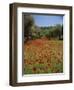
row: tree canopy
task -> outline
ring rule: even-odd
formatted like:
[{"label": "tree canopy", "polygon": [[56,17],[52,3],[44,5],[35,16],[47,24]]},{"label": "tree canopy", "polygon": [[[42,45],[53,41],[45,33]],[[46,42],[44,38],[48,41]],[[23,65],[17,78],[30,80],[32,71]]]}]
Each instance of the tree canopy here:
[{"label": "tree canopy", "polygon": [[32,15],[27,14],[29,15],[24,15],[24,37],[25,41],[29,40],[30,39],[34,39],[38,38],[47,37],[49,39],[56,39],[63,40],[63,25],[58,24],[53,26],[40,27],[35,25],[34,18],[33,19]]}]

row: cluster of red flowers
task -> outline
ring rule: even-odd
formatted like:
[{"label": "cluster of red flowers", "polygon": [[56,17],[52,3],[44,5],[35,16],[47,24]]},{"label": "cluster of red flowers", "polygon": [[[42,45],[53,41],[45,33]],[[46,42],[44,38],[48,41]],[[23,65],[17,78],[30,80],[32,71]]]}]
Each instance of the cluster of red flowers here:
[{"label": "cluster of red flowers", "polygon": [[32,74],[45,73],[58,73],[63,72],[63,41],[57,40],[49,40],[39,39],[35,39],[37,40],[28,41],[24,46],[24,73],[28,74]]}]

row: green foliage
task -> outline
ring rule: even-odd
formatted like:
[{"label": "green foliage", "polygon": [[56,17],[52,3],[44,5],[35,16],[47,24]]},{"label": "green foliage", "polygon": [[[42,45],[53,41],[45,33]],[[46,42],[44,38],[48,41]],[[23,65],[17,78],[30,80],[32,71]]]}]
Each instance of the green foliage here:
[{"label": "green foliage", "polygon": [[34,20],[32,16],[30,15],[24,15],[24,35],[25,41],[28,40],[31,36],[32,30],[31,32],[32,27],[34,24]]},{"label": "green foliage", "polygon": [[24,68],[24,73],[27,74],[32,74],[33,72],[31,67],[27,67],[27,65],[25,69]]},{"label": "green foliage", "polygon": [[52,26],[48,27],[41,27],[41,29],[40,33],[42,37],[44,36],[48,38],[49,39],[53,39],[51,38],[55,39],[59,39],[60,40],[61,39],[62,41],[63,37],[63,26],[59,24],[55,26],[50,27]]},{"label": "green foliage", "polygon": [[57,24],[59,25],[51,26],[43,27],[39,27],[35,25],[33,17],[30,15],[24,15],[24,38],[27,40],[31,39],[35,39],[39,38],[46,37],[49,39],[56,39],[63,40],[63,25]]}]

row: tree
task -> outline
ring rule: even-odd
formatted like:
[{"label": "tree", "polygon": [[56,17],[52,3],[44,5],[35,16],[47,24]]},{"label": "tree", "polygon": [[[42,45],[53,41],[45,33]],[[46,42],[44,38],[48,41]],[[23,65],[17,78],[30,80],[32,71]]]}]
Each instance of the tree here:
[{"label": "tree", "polygon": [[31,29],[34,23],[33,17],[30,15],[24,15],[24,37],[25,41],[29,40],[30,39],[32,34]]},{"label": "tree", "polygon": [[56,29],[58,34],[59,40],[61,39],[62,41],[63,37],[63,25],[58,24],[57,26],[56,24]]},{"label": "tree", "polygon": [[57,39],[62,40],[63,38],[63,25],[58,24],[58,25],[52,27],[50,28],[49,26],[48,30],[44,30],[46,31],[50,31],[47,33],[43,33],[46,34],[46,37],[49,39],[54,38],[52,39]]}]

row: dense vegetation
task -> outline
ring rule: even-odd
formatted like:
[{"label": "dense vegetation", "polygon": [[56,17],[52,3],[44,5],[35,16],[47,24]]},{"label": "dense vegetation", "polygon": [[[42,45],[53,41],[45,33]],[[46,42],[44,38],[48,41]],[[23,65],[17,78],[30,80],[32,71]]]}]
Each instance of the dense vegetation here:
[{"label": "dense vegetation", "polygon": [[57,39],[62,40],[63,38],[63,25],[57,24],[59,25],[51,26],[43,27],[39,27],[35,25],[33,17],[30,15],[24,15],[24,33],[25,41],[29,40],[29,39],[33,40],[34,39],[46,37],[46,38],[50,39],[54,38],[52,39]]},{"label": "dense vegetation", "polygon": [[41,39],[35,39],[37,40],[32,40],[27,42],[24,46],[24,51],[25,49],[24,56],[25,60],[24,61],[25,65],[24,66],[24,73],[27,74],[35,74],[50,73],[62,73],[63,71],[63,51],[62,47],[63,49],[63,44],[62,40],[55,40]]},{"label": "dense vegetation", "polygon": [[25,15],[24,16],[24,74],[35,74],[50,73],[62,73],[63,71],[63,25],[58,24],[58,25],[53,26],[41,27],[35,25],[35,22],[32,16],[27,14]]}]

